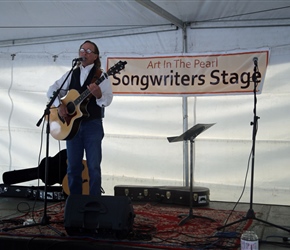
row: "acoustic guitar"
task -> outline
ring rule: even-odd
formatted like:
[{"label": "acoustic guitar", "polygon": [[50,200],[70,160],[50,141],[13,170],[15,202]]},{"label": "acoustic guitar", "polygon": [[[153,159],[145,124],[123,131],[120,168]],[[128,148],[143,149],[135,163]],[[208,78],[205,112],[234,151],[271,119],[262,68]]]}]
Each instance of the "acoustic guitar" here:
[{"label": "acoustic guitar", "polygon": [[[86,89],[81,95],[76,89],[71,89],[65,97],[61,101],[67,108],[68,112],[68,116],[64,119],[58,115],[58,108],[52,106],[49,119],[50,127],[50,133],[52,137],[58,140],[68,140],[72,138],[77,132],[79,128],[81,122],[83,118],[90,116],[87,111],[87,105],[91,96],[90,90]],[[128,63],[125,61],[120,61],[110,68],[107,73],[103,74],[103,76],[96,80],[94,83],[98,85],[103,81],[109,76],[114,75],[118,73],[126,67],[124,66]]]},{"label": "acoustic guitar", "polygon": [[[89,195],[89,174],[87,165],[86,160],[83,160],[83,164],[82,179],[82,194],[85,195]],[[63,179],[62,183],[62,187],[65,194],[70,195],[70,192],[68,182],[68,175],[66,174]]]}]

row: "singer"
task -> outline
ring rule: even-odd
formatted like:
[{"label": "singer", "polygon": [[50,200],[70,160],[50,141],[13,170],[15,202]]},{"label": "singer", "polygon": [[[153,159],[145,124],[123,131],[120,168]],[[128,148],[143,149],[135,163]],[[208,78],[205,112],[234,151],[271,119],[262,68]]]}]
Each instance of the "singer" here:
[{"label": "singer", "polygon": [[[101,171],[102,149],[102,140],[104,136],[104,130],[102,121],[104,117],[104,108],[111,104],[113,97],[112,89],[110,80],[106,77],[98,86],[95,81],[105,74],[101,69],[101,63],[99,55],[99,50],[96,44],[90,41],[85,41],[79,48],[78,66],[73,71],[64,84],[57,100],[53,103],[55,107],[58,107],[58,116],[65,120],[70,115],[71,110],[64,104],[63,100],[69,96],[71,90],[81,93],[88,89],[91,93],[90,98],[87,102],[86,110],[88,114],[83,117],[76,133],[73,137],[66,141],[68,166],[67,168],[68,186],[70,194],[83,194],[83,184],[82,173],[84,169],[83,162],[85,152],[87,166],[89,175],[89,195],[101,196]],[[47,97],[50,98],[53,94],[62,84],[70,72],[67,72],[53,84],[49,88],[47,92]]]}]

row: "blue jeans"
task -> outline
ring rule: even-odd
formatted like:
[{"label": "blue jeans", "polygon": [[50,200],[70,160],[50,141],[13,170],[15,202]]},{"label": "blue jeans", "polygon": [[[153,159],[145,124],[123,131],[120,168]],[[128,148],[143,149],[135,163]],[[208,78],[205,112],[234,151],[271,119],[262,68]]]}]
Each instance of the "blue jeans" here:
[{"label": "blue jeans", "polygon": [[83,164],[84,152],[86,153],[86,161],[88,169],[89,175],[89,194],[99,196],[101,195],[101,171],[102,149],[102,141],[104,134],[102,119],[87,120],[82,121],[79,130],[75,136],[70,140],[66,140],[67,149],[68,169],[67,167],[68,182],[70,194],[82,194],[83,183],[82,174],[84,168]]}]

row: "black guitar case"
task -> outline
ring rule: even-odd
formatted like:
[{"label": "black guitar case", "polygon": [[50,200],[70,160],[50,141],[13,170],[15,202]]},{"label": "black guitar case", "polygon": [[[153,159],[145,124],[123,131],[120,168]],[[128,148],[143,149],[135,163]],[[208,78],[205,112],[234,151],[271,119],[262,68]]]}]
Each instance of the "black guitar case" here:
[{"label": "black guitar case", "polygon": [[[114,187],[114,192],[115,196],[126,196],[132,200],[132,202],[158,202],[162,203],[171,204],[183,205],[188,206],[190,203],[190,188],[182,186],[154,186],[122,185],[118,185]],[[192,190],[192,206],[207,206],[210,201],[210,191],[207,187],[194,186]]]},{"label": "black guitar case", "polygon": [[67,153],[65,148],[59,152],[53,157],[48,157],[48,172],[47,183],[45,183],[45,166],[46,158],[42,159],[38,167],[9,171],[3,173],[2,178],[4,184],[9,185],[29,181],[37,179],[41,179],[45,184],[49,185],[53,185],[57,183],[62,184],[63,179],[67,172]]}]

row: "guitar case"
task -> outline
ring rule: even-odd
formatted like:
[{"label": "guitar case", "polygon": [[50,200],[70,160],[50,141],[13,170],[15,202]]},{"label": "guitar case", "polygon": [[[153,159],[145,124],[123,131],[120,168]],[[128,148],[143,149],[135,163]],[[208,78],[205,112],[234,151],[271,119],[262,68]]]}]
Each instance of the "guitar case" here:
[{"label": "guitar case", "polygon": [[[182,186],[152,186],[124,185],[118,185],[114,187],[114,192],[115,196],[126,196],[133,201],[140,202],[156,202],[170,204],[182,205],[186,205],[186,206],[190,205],[190,188]],[[192,190],[192,206],[207,206],[210,201],[210,190],[205,187],[194,186]]]},{"label": "guitar case", "polygon": [[[166,203],[180,205],[190,205],[190,189],[189,187],[179,186],[178,187],[174,186],[168,186],[166,187],[159,187],[160,197],[162,197],[163,198],[159,201],[162,203]],[[192,205],[195,206],[204,206],[209,205],[210,199],[210,192],[208,188],[204,187],[194,186],[192,189]]]},{"label": "guitar case", "polygon": [[109,237],[124,238],[132,231],[135,215],[131,201],[128,197],[100,196],[100,197],[89,195],[81,195],[73,194],[68,196],[65,207],[64,220],[64,224],[67,234],[73,236],[94,236]]},{"label": "guitar case", "polygon": [[161,187],[148,186],[128,185],[118,185],[114,187],[114,195],[117,196],[125,196],[129,197],[131,201],[139,201],[148,202],[152,201],[153,202],[158,201],[161,199],[159,195],[159,188]]},{"label": "guitar case", "polygon": [[45,180],[46,166],[46,157],[42,159],[38,167],[29,168],[4,172],[2,176],[3,183],[9,185],[18,183],[25,182],[37,179],[41,179],[46,185],[53,185],[57,183],[61,184],[64,177],[65,177],[67,170],[67,154],[66,149],[59,151],[54,157],[48,156],[48,173],[47,180]]}]

